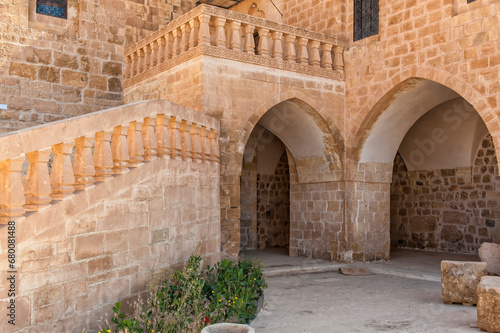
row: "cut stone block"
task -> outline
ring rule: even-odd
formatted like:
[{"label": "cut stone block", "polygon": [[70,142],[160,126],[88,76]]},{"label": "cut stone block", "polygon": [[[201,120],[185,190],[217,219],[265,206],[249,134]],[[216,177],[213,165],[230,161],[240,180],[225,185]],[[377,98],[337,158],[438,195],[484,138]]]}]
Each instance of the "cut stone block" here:
[{"label": "cut stone block", "polygon": [[479,249],[479,256],[482,262],[486,262],[488,267],[488,273],[491,275],[500,275],[500,244],[484,242]]},{"label": "cut stone block", "polygon": [[500,332],[500,277],[492,276],[484,276],[477,288],[478,300],[477,307],[478,327],[488,332]]},{"label": "cut stone block", "polygon": [[441,261],[441,268],[442,300],[447,303],[477,304],[477,287],[480,282],[482,277],[487,275],[487,264],[482,262],[469,262],[447,261]]}]

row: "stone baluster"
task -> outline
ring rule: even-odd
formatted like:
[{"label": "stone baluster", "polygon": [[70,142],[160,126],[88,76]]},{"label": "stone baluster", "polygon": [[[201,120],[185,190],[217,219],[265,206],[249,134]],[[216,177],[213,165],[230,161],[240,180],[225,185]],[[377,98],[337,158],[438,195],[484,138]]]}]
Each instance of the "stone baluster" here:
[{"label": "stone baluster", "polygon": [[236,21],[232,21],[230,25],[231,29],[230,49],[240,51],[241,49],[241,32],[240,34],[241,23]]},{"label": "stone baluster", "polygon": [[20,173],[25,159],[24,155],[20,156],[21,157],[0,161],[0,224],[6,224],[10,219],[18,216],[22,216],[25,212],[24,206],[25,204],[25,199],[22,182],[21,175]]},{"label": "stone baluster", "polygon": [[343,54],[344,48],[340,46],[336,46],[332,49],[334,49],[334,53],[333,68],[334,70],[338,70],[343,71],[344,69],[344,61]]},{"label": "stone baluster", "polygon": [[132,69],[131,68],[132,63],[131,56],[125,56],[125,70],[124,77],[125,79],[129,79],[131,77],[131,73]]},{"label": "stone baluster", "polygon": [[75,139],[75,153],[73,163],[73,170],[75,178],[75,190],[84,190],[88,188],[93,185],[95,181],[94,177],[95,173],[95,169],[93,163],[92,151],[93,137],[83,136]]},{"label": "stone baluster", "polygon": [[138,49],[138,72],[139,74],[144,72],[145,66],[144,67],[145,58],[144,49],[140,49],[139,51]]},{"label": "stone baluster", "polygon": [[160,40],[155,40],[150,44],[151,50],[152,48],[151,61],[151,68],[156,66],[160,63],[159,54],[159,45],[158,41]]},{"label": "stone baluster", "polygon": [[166,43],[165,36],[161,36],[157,41],[158,47],[159,48],[158,53],[158,63],[162,63],[167,59],[165,54],[166,52]]},{"label": "stone baluster", "polygon": [[170,141],[170,137],[168,134],[168,125],[169,119],[163,114],[158,114],[156,118],[156,132],[157,148],[157,152],[158,156],[169,156]]},{"label": "stone baluster", "polygon": [[129,123],[128,133],[126,138],[127,142],[129,158],[128,163],[129,163],[129,167],[134,168],[144,161],[143,157],[144,153],[143,143],[141,131],[143,126],[142,121],[133,121]]},{"label": "stone baluster", "polygon": [[226,19],[224,18],[217,17],[215,20],[215,44],[217,47],[226,48],[226,40],[225,27]]},{"label": "stone baluster", "polygon": [[164,36],[165,44],[165,49],[164,56],[165,60],[171,59],[173,55],[173,53],[172,49],[173,45],[171,36],[172,36],[170,32]]},{"label": "stone baluster", "polygon": [[128,166],[129,156],[128,152],[126,136],[128,131],[128,125],[121,125],[113,128],[113,133],[111,145],[111,149],[113,160],[113,174],[122,174],[128,171]]},{"label": "stone baluster", "polygon": [[285,38],[286,47],[285,48],[285,61],[296,62],[297,60],[295,45],[296,37],[295,35],[286,35]]},{"label": "stone baluster", "polygon": [[277,31],[273,31],[272,33],[273,45],[272,52],[272,56],[273,58],[282,59],[283,57],[283,52],[282,43],[281,38],[282,40],[283,33]]},{"label": "stone baluster", "polygon": [[191,151],[192,151],[191,147],[190,132],[191,124],[186,121],[188,120],[182,120],[179,130],[180,134],[181,144],[181,154],[182,160],[189,161],[193,160],[192,159]]},{"label": "stone baluster", "polygon": [[209,144],[210,148],[210,161],[214,164],[215,164],[220,161],[219,160],[219,144],[218,140],[219,138],[219,134],[213,129],[211,129],[208,135]]},{"label": "stone baluster", "polygon": [[245,38],[244,51],[247,53],[255,54],[255,43],[254,36],[255,26],[251,25],[246,25],[245,28]]},{"label": "stone baluster", "polygon": [[49,147],[41,150],[32,152],[27,154],[29,164],[25,186],[25,203],[24,207],[26,211],[36,211],[48,205],[52,200],[50,196],[51,192],[50,180],[48,168],[47,164],[50,156],[51,151]]},{"label": "stone baluster", "polygon": [[318,41],[311,41],[311,50],[310,65],[314,67],[319,67],[321,61],[319,49],[320,45],[320,42]]},{"label": "stone baluster", "polygon": [[189,25],[190,24],[186,23],[180,26],[181,33],[181,40],[180,53],[186,52],[189,48],[189,42],[190,32]]},{"label": "stone baluster", "polygon": [[200,137],[201,127],[194,123],[193,123],[191,127],[190,132],[191,152],[191,156],[192,160],[197,162],[201,162],[201,142]]},{"label": "stone baluster", "polygon": [[299,37],[298,40],[299,46],[298,63],[307,64],[308,64],[309,59],[307,47],[308,43],[308,39],[307,38]]},{"label": "stone baluster", "polygon": [[143,124],[142,131],[142,137],[144,148],[144,161],[150,161],[156,158],[157,154],[156,147],[157,149],[157,142],[155,134],[155,129],[156,117],[146,117]]},{"label": "stone baluster", "polygon": [[171,117],[169,123],[168,129],[170,140],[170,155],[172,159],[181,159],[182,154],[181,153],[181,144],[179,128],[180,128],[180,123],[178,122],[177,121],[176,117]]},{"label": "stone baluster", "polygon": [[190,49],[195,47],[198,45],[199,27],[199,21],[195,19],[191,19],[189,22],[190,31],[189,40],[189,47]]},{"label": "stone baluster", "polygon": [[199,44],[204,45],[210,45],[211,37],[210,32],[210,28],[209,24],[211,17],[209,14],[201,14],[198,18],[200,23],[199,36],[198,35]]},{"label": "stone baluster", "polygon": [[95,138],[93,157],[94,162],[95,174],[94,178],[96,182],[102,182],[113,175],[113,160],[111,150],[111,141],[112,131],[101,131],[96,133]]},{"label": "stone baluster", "polygon": [[50,176],[51,188],[51,192],[50,197],[54,200],[61,200],[71,195],[75,190],[73,184],[76,184],[71,162],[71,156],[73,148],[75,144],[73,141],[57,144],[52,146],[52,151],[54,155]]},{"label": "stone baluster", "polygon": [[201,126],[200,135],[199,133],[200,141],[200,147],[201,159],[203,163],[209,163],[210,159],[210,152],[208,140],[208,134],[207,129],[205,126]]},{"label": "stone baluster", "polygon": [[137,52],[133,52],[131,55],[132,60],[132,64],[131,77],[135,77],[138,73],[138,69],[139,63],[138,54]]},{"label": "stone baluster", "polygon": [[145,57],[144,64],[144,71],[146,71],[150,69],[152,64],[151,60],[152,56],[152,50],[151,45],[147,45],[143,48]]},{"label": "stone baluster", "polygon": [[260,28],[258,29],[259,39],[258,50],[258,54],[265,57],[269,57],[269,43],[268,41],[269,29],[264,28]]},{"label": "stone baluster", "polygon": [[332,69],[332,53],[331,55],[332,49],[332,44],[325,43],[323,44],[322,45],[323,51],[323,55],[321,65],[322,68]]},{"label": "stone baluster", "polygon": [[180,48],[181,31],[177,28],[176,28],[172,30],[173,39],[172,50],[172,58],[180,54],[181,49]]}]

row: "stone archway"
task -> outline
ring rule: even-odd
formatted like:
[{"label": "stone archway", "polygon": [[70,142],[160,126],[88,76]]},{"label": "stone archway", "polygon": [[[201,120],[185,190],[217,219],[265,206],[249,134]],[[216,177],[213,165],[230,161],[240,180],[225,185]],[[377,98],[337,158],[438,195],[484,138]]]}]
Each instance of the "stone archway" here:
[{"label": "stone archway", "polygon": [[[250,230],[257,231],[257,222],[254,226],[248,223],[248,219],[257,219],[256,215],[244,210],[257,201],[250,198],[252,189],[257,192],[256,186],[249,185],[249,180],[253,177],[257,180],[258,173],[251,174],[249,170],[260,154],[265,162],[259,168],[263,169],[265,164],[273,164],[269,170],[274,172],[285,159],[288,163],[290,186],[289,199],[290,232],[289,247],[289,255],[305,255],[334,261],[339,258],[339,243],[342,239],[343,209],[343,196],[339,193],[343,191],[342,141],[337,139],[326,122],[312,106],[298,98],[291,98],[278,103],[262,113],[248,135],[244,132],[240,142],[247,138],[244,144],[241,184],[247,187],[240,189],[242,201],[240,206],[242,223],[239,230],[246,233]],[[253,246],[258,247],[258,237],[247,234],[242,238],[244,242],[253,241]],[[271,177],[278,177],[276,173]]]},{"label": "stone archway", "polygon": [[[346,227],[349,233],[348,247],[353,249],[353,258],[366,260],[371,259],[389,258],[390,245],[391,195],[391,184],[393,173],[393,164],[397,151],[406,165],[422,164],[423,171],[438,170],[446,170],[472,166],[472,159],[478,142],[489,129],[498,127],[490,120],[488,108],[483,107],[480,113],[455,90],[435,81],[413,77],[405,80],[386,92],[374,105],[361,123],[350,151],[349,167],[353,169],[353,179],[348,190],[348,222]],[[446,213],[447,217],[443,217],[444,211],[440,212],[440,218],[434,221],[432,217],[419,222],[414,218],[414,230],[423,230],[425,223],[429,228],[454,230],[447,221],[458,216],[455,209],[449,208]],[[419,122],[426,122],[425,118],[432,109],[440,118],[441,123],[435,119],[427,120],[426,125],[417,126]],[[430,216],[434,211],[431,205],[437,206],[439,201],[435,198],[421,205],[429,206]],[[463,131],[457,130],[462,125],[474,134],[463,135]],[[445,236],[448,246],[455,238]],[[474,122],[468,118],[471,111],[475,114]],[[477,98],[474,103],[481,105]],[[408,221],[406,230],[410,229]],[[458,206],[466,204],[458,202]],[[424,196],[429,193],[420,193]],[[398,215],[393,212],[392,216]]]}]

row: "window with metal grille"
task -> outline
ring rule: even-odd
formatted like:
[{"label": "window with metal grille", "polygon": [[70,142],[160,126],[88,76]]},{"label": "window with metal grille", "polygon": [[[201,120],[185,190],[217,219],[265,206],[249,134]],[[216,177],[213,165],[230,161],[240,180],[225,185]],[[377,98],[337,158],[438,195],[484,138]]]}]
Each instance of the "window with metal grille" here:
[{"label": "window with metal grille", "polygon": [[379,0],[354,0],[354,41],[378,34],[379,30]]},{"label": "window with metal grille", "polygon": [[60,18],[67,19],[67,14],[68,0],[36,0],[36,13],[46,15],[52,16]]}]

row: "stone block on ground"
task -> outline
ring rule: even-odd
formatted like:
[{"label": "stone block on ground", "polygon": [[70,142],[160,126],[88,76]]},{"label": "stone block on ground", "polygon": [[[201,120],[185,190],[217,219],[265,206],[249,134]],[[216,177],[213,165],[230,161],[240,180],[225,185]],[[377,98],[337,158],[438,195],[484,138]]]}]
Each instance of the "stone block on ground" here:
[{"label": "stone block on ground", "polygon": [[443,302],[448,303],[477,304],[477,287],[480,282],[482,277],[487,275],[487,263],[478,262],[441,261],[441,274],[442,296]]},{"label": "stone block on ground", "polygon": [[500,244],[484,242],[478,250],[481,261],[487,263],[488,271],[489,275],[500,275]]},{"label": "stone block on ground", "polygon": [[488,332],[500,332],[500,277],[492,276],[486,276],[481,279],[477,289],[478,299],[477,308],[478,326],[479,328]]}]

